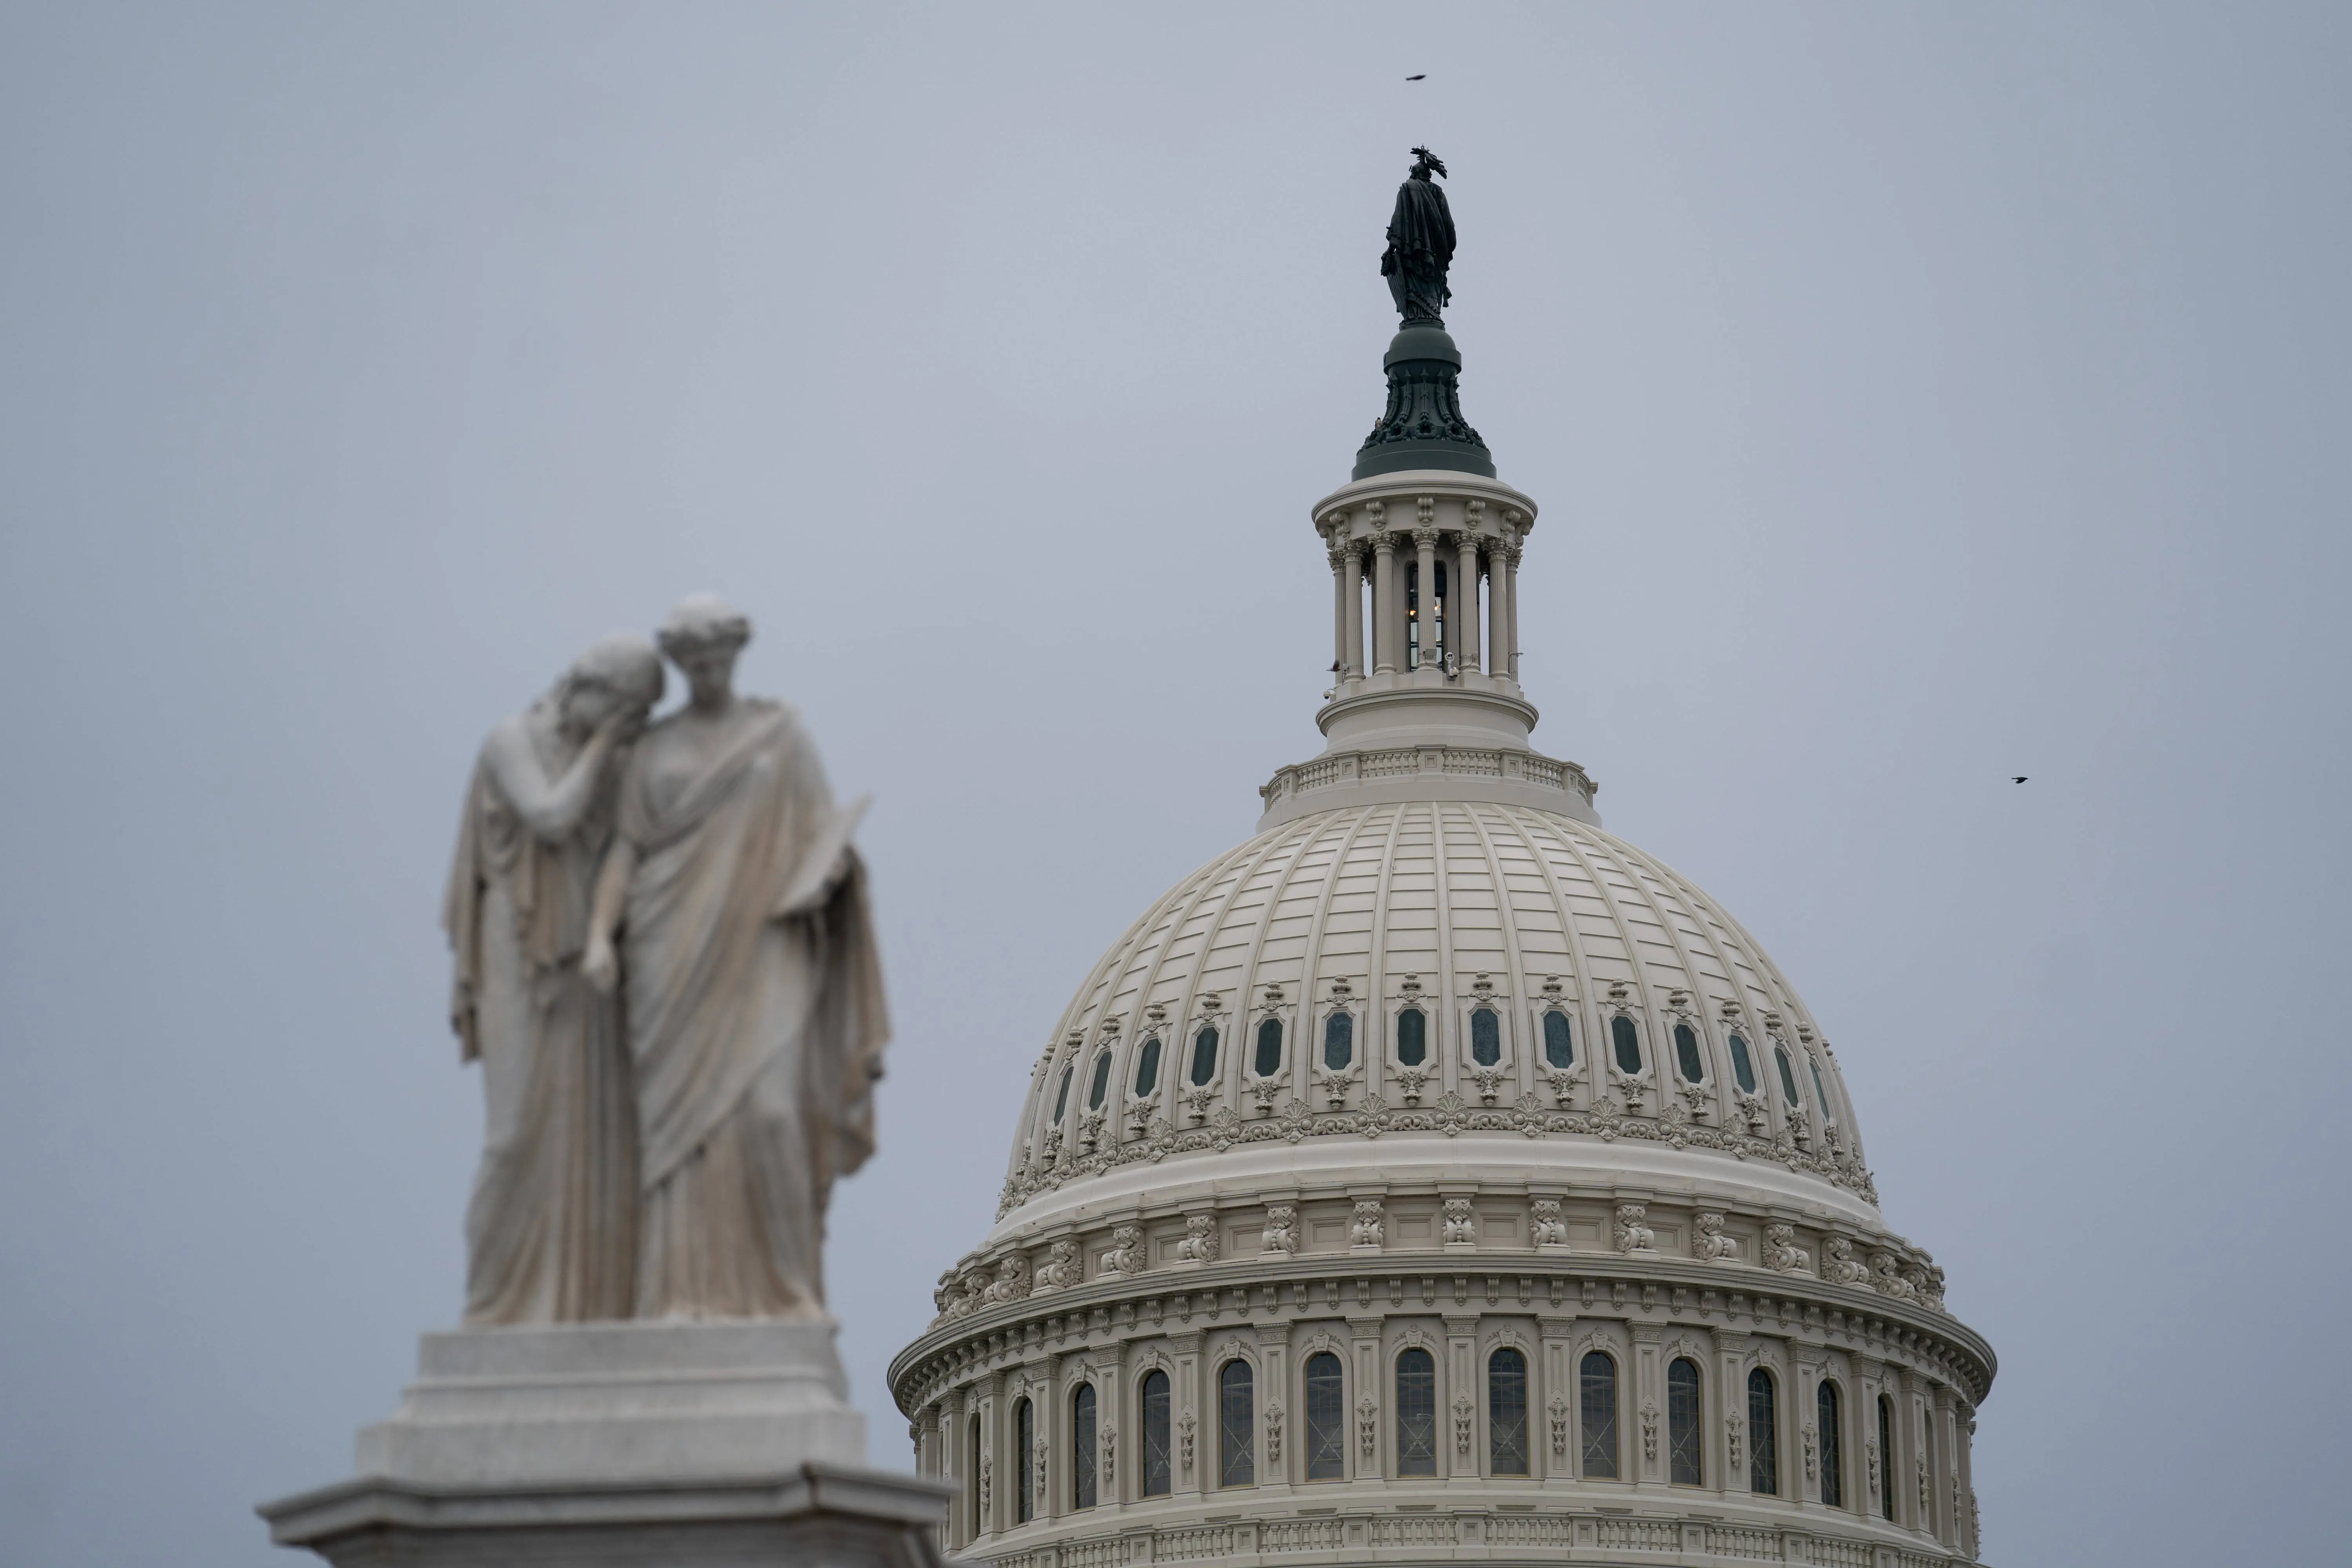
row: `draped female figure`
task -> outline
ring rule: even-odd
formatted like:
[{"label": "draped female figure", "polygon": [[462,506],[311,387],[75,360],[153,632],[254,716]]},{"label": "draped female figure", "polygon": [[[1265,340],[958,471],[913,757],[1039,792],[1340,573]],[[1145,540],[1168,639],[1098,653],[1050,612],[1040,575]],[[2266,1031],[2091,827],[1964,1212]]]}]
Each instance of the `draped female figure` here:
[{"label": "draped female figure", "polygon": [[485,742],[468,785],[443,915],[455,959],[451,1014],[463,1060],[482,1062],[487,1109],[484,1150],[467,1217],[468,1268],[464,1321],[470,1326],[625,1318],[633,1306],[635,1220],[635,1110],[621,1019],[614,1001],[580,974],[594,877],[612,834],[618,755],[663,689],[661,658],[643,637],[615,637],[598,642],[532,707],[502,721]]},{"label": "draped female figure", "polygon": [[751,633],[748,620],[713,599],[681,604],[659,634],[663,650],[688,679],[688,704],[652,726],[635,747],[621,786],[614,842],[598,882],[585,966],[597,983],[621,986],[636,1095],[641,1197],[635,1310],[638,1317],[821,1318],[823,1220],[833,1180],[858,1166],[872,1150],[871,1092],[887,1028],[863,870],[845,837],[854,816],[836,812],[814,747],[791,709],[732,691],[733,663]]}]

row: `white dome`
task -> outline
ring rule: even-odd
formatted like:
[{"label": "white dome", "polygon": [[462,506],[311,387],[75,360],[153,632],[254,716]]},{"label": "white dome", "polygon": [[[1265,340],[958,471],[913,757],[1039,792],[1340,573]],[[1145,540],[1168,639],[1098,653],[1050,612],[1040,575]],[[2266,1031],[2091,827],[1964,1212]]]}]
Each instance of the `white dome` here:
[{"label": "white dome", "polygon": [[[1206,864],[1157,901],[1100,960],[1071,1001],[1034,1074],[1011,1159],[999,1233],[1145,1186],[1160,1191],[1213,1174],[1193,1165],[1257,1143],[1296,1150],[1330,1138],[1358,1145],[1352,1154],[1288,1156],[1291,1166],[1370,1159],[1366,1138],[1381,1139],[1378,1163],[1460,1163],[1463,1134],[1509,1133],[1516,1164],[1622,1173],[1642,1141],[1690,1157],[1645,1163],[1706,1184],[1764,1185],[1875,1226],[1874,1195],[1835,1059],[1792,987],[1743,927],[1694,884],[1620,838],[1565,816],[1513,805],[1454,800],[1354,805],[1284,822]],[[1426,1053],[1414,1070],[1399,1058],[1399,1016],[1420,1010]],[[1342,1072],[1326,1066],[1333,1015],[1345,1013]],[[1568,1066],[1558,1068],[1559,1028],[1544,1016],[1557,1011],[1568,1024]],[[1632,1053],[1620,1058],[1620,1017],[1633,1025]]]}]

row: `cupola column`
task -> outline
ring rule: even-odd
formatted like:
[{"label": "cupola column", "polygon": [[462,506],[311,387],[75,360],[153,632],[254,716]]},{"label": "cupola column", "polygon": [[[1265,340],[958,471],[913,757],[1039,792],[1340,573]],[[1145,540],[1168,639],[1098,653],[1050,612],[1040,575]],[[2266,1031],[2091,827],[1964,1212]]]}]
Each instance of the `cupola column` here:
[{"label": "cupola column", "polygon": [[1363,629],[1363,595],[1362,552],[1359,542],[1348,541],[1342,544],[1342,574],[1341,679],[1360,679],[1366,671]]},{"label": "cupola column", "polygon": [[1402,613],[1394,538],[1383,526],[1374,536],[1375,571],[1373,599],[1375,657],[1378,674],[1394,674],[1402,664]]},{"label": "cupola column", "polygon": [[1348,624],[1346,588],[1348,574],[1345,563],[1347,552],[1335,530],[1327,552],[1334,580],[1334,658],[1331,668],[1336,682],[1346,680],[1348,667]]},{"label": "cupola column", "polygon": [[1459,539],[1459,565],[1453,589],[1457,604],[1450,617],[1457,630],[1454,641],[1459,652],[1459,668],[1465,671],[1476,671],[1480,668],[1478,616],[1479,544],[1475,535],[1465,531]]},{"label": "cupola column", "polygon": [[1432,665],[1438,654],[1435,568],[1436,528],[1425,521],[1412,531],[1417,552],[1417,584],[1413,614],[1417,621],[1417,647],[1416,668]]},{"label": "cupola column", "polygon": [[1508,532],[1496,554],[1499,569],[1495,575],[1494,644],[1490,667],[1496,674],[1505,676],[1516,683],[1519,679],[1516,594],[1516,572],[1522,550],[1517,536]]}]

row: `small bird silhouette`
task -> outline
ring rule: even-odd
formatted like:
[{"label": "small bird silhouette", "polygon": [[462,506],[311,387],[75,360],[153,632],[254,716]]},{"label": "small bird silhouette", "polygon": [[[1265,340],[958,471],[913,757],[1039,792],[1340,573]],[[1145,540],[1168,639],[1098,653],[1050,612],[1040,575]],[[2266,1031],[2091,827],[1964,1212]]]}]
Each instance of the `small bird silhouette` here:
[{"label": "small bird silhouette", "polygon": [[2027,781],[2027,775],[2016,775],[2011,779],[2014,784],[2021,784]]},{"label": "small bird silhouette", "polygon": [[1409,81],[1418,81],[1425,79],[1426,73],[1423,73],[1409,76],[1406,79]]}]

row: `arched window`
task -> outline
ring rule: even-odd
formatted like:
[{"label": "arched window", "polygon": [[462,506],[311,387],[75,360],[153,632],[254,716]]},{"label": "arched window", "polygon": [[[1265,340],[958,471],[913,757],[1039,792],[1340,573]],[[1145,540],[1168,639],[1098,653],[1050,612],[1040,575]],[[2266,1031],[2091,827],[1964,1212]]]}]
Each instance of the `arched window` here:
[{"label": "arched window", "polygon": [[1703,1485],[1702,1411],[1700,1372],[1696,1363],[1688,1358],[1677,1358],[1668,1368],[1668,1435],[1670,1483],[1695,1486]]},{"label": "arched window", "polygon": [[1705,1078],[1705,1069],[1696,1032],[1687,1025],[1677,1024],[1673,1034],[1678,1068],[1685,1081],[1694,1084],[1703,1083]]},{"label": "arched window", "polygon": [[1643,1066],[1642,1053],[1637,1028],[1631,1016],[1617,1014],[1612,1020],[1611,1028],[1618,1070],[1629,1074],[1640,1073]]},{"label": "arched window", "polygon": [[1808,1055],[1808,1063],[1811,1077],[1816,1088],[1817,1094],[1816,1104],[1824,1116],[1830,1115],[1832,1103],[1823,1079],[1818,1060]]},{"label": "arched window", "polygon": [[1552,1068],[1567,1068],[1572,1067],[1574,1059],[1571,1029],[1569,1016],[1563,1012],[1555,1009],[1545,1011],[1542,1020],[1546,1064]]},{"label": "arched window", "polygon": [[1166,1372],[1155,1370],[1147,1374],[1141,1384],[1140,1396],[1142,1429],[1141,1495],[1149,1497],[1170,1495],[1172,1480],[1171,1430],[1171,1381]]},{"label": "arched window", "polygon": [[1305,1367],[1306,1423],[1306,1477],[1309,1481],[1344,1479],[1347,1417],[1342,1363],[1338,1356],[1324,1351],[1309,1357]]},{"label": "arched window", "polygon": [[1518,1350],[1507,1347],[1496,1350],[1489,1359],[1487,1380],[1489,1470],[1495,1476],[1527,1476],[1529,1472],[1528,1432],[1528,1374],[1526,1358]]},{"label": "arched window", "polygon": [[1058,1125],[1064,1118],[1075,1068],[1075,1061],[1066,1067],[1061,1076],[1055,1103],[1052,1122]]},{"label": "arched window", "polygon": [[1499,1023],[1496,1014],[1490,1008],[1481,1007],[1474,1011],[1471,1017],[1471,1052],[1474,1062],[1482,1067],[1493,1067],[1500,1061]]},{"label": "arched window", "polygon": [[1433,1476],[1436,1471],[1436,1398],[1434,1363],[1429,1352],[1416,1347],[1404,1350],[1395,1363],[1398,1471],[1399,1476]]},{"label": "arched window", "polygon": [[1735,1033],[1728,1037],[1728,1044],[1738,1085],[1743,1093],[1753,1094],[1757,1091],[1757,1082],[1748,1045],[1743,1037]]},{"label": "arched window", "polygon": [[1033,1519],[1035,1496],[1035,1479],[1034,1468],[1034,1415],[1032,1401],[1024,1397],[1015,1405],[1013,1425],[1014,1430],[1016,1495],[1014,1500],[1015,1523],[1027,1523]]},{"label": "arched window", "polygon": [[1877,1401],[1879,1463],[1879,1501],[1883,1517],[1891,1522],[1896,1519],[1895,1479],[1895,1439],[1892,1404],[1886,1396],[1881,1395]]},{"label": "arched window", "polygon": [[1751,1492],[1766,1495],[1778,1495],[1776,1388],[1770,1373],[1760,1367],[1751,1371],[1748,1379],[1749,1481]]},{"label": "arched window", "polygon": [[1215,1075],[1219,1040],[1218,1030],[1213,1026],[1206,1026],[1199,1031],[1194,1039],[1189,1079],[1195,1087],[1209,1084]]},{"label": "arched window", "polygon": [[1617,1429],[1617,1370],[1612,1358],[1598,1351],[1586,1353],[1580,1365],[1580,1415],[1581,1419],[1580,1474],[1587,1479],[1616,1479],[1619,1475]]},{"label": "arched window", "polygon": [[1333,1071],[1344,1070],[1351,1065],[1353,1049],[1353,1023],[1351,1015],[1345,1012],[1335,1012],[1327,1018],[1324,1044],[1324,1062],[1327,1068]]},{"label": "arched window", "polygon": [[1112,1063],[1110,1054],[1107,1049],[1098,1056],[1092,1073],[1088,1095],[1088,1110],[1101,1109],[1106,1097]]},{"label": "arched window", "polygon": [[1841,1405],[1839,1391],[1834,1384],[1825,1379],[1817,1385],[1817,1418],[1821,1476],[1821,1500],[1826,1507],[1843,1507]]},{"label": "arched window", "polygon": [[1072,1505],[1074,1509],[1091,1509],[1097,1505],[1097,1394],[1091,1384],[1079,1385],[1072,1396]]},{"label": "arched window", "polygon": [[1156,1089],[1161,1053],[1161,1044],[1159,1038],[1155,1036],[1147,1038],[1140,1049],[1135,1086],[1135,1095],[1139,1100],[1147,1097]]},{"label": "arched window", "polygon": [[1256,1035],[1254,1070],[1259,1078],[1271,1078],[1281,1069],[1283,1054],[1284,1032],[1282,1024],[1278,1018],[1268,1017],[1260,1024]]},{"label": "arched window", "polygon": [[1793,1108],[1802,1106],[1802,1101],[1786,1049],[1775,1045],[1774,1052],[1780,1080],[1789,1105]]},{"label": "arched window", "polygon": [[968,1471],[966,1489],[970,1536],[977,1537],[985,1527],[978,1479],[982,1440],[980,1417],[976,1414],[970,1418],[968,1428]]},{"label": "arched window", "polygon": [[1416,1067],[1423,1065],[1427,1059],[1426,1016],[1419,1008],[1406,1008],[1399,1014],[1397,1019],[1397,1058],[1401,1066]]},{"label": "arched window", "polygon": [[1254,1440],[1255,1408],[1253,1368],[1245,1362],[1237,1359],[1225,1363],[1218,1373],[1220,1437],[1220,1485],[1225,1487],[1247,1486],[1255,1483]]}]

